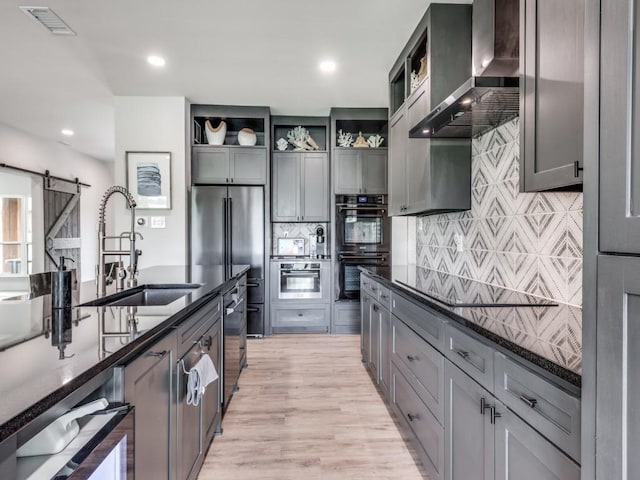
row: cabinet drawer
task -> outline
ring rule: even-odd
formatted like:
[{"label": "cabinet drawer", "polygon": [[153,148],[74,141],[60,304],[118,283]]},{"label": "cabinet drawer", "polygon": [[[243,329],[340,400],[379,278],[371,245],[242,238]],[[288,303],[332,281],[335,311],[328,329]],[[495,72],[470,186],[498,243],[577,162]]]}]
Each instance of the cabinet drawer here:
[{"label": "cabinet drawer", "polygon": [[455,364],[489,391],[493,393],[494,389],[494,350],[449,324],[446,329],[446,340],[445,355]]},{"label": "cabinet drawer", "polygon": [[178,347],[177,354],[179,358],[190,349],[193,344],[198,341],[207,329],[221,317],[221,300],[219,296],[191,315],[191,316],[178,326]]},{"label": "cabinet drawer", "polygon": [[403,297],[393,292],[391,296],[391,313],[409,326],[439,351],[444,351],[444,329],[445,321],[437,316],[431,311],[414,303]]},{"label": "cabinet drawer", "polygon": [[444,449],[445,441],[443,428],[425,405],[406,379],[398,369],[394,366],[392,371],[393,397],[396,411],[413,433],[422,451],[419,453],[424,465],[429,472],[432,480],[443,478],[444,460]]},{"label": "cabinet drawer", "polygon": [[441,424],[444,420],[444,357],[430,345],[398,319],[393,319],[393,359],[397,366],[401,365],[411,373],[416,383],[414,388],[422,400]]},{"label": "cabinet drawer", "polygon": [[378,283],[378,301],[382,307],[388,310],[391,310],[391,291],[387,288]]},{"label": "cabinet drawer", "polygon": [[369,277],[362,275],[361,278],[361,291],[367,293],[377,299],[378,293],[378,287],[376,282]]},{"label": "cabinet drawer", "polygon": [[290,306],[284,307],[279,305],[277,306],[272,306],[272,324],[274,333],[303,333],[307,332],[312,333],[324,333],[328,332],[329,326],[329,306],[320,305],[316,308],[310,307],[304,305]]},{"label": "cabinet drawer", "polygon": [[501,401],[538,431],[580,464],[581,410],[581,400],[577,398],[532,372],[519,365],[502,354],[495,352],[495,394]]}]

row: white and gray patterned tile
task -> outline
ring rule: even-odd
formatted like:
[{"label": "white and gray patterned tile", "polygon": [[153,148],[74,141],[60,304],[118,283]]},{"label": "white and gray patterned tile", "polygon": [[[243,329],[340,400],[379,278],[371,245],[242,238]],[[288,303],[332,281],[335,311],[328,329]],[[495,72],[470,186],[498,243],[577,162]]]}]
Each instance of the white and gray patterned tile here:
[{"label": "white and gray patterned tile", "polygon": [[567,234],[566,256],[581,258],[583,255],[583,212],[581,211],[572,211],[567,214],[567,224],[566,228]]},{"label": "white and gray patterned tile", "polygon": [[541,215],[538,218],[538,225],[539,229],[538,238],[538,253],[545,256],[554,256],[559,257],[566,256],[567,248],[567,244],[566,213],[562,212],[553,214]]},{"label": "white and gray patterned tile", "polygon": [[583,262],[582,258],[564,258],[562,260],[565,265],[565,269],[567,274],[567,302],[572,305],[581,306],[583,299],[582,293],[583,277]]}]

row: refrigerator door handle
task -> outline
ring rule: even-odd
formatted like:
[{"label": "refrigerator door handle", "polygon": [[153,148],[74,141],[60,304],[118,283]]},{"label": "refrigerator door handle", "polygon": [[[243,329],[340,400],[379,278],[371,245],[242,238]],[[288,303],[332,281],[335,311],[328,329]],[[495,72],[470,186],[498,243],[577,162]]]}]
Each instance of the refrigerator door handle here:
[{"label": "refrigerator door handle", "polygon": [[229,197],[227,202],[228,208],[228,219],[226,232],[227,238],[227,264],[230,270],[233,263],[233,250],[232,246],[233,230],[233,219],[232,202],[232,198]]},{"label": "refrigerator door handle", "polygon": [[224,225],[223,234],[225,237],[222,242],[223,246],[223,260],[225,267],[228,265],[228,242],[226,234],[229,221],[228,218],[228,200],[225,196],[223,199],[223,217]]}]

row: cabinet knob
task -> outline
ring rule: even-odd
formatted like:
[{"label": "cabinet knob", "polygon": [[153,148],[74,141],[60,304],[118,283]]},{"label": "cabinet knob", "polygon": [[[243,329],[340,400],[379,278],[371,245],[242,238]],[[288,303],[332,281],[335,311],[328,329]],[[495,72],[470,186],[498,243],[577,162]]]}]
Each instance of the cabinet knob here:
[{"label": "cabinet knob", "polygon": [[418,357],[410,356],[412,355],[407,355],[406,357],[408,361],[413,362],[418,359],[416,358]]},{"label": "cabinet knob", "polygon": [[409,421],[414,422],[412,421],[417,420],[419,419],[419,415],[416,414],[412,414],[408,413],[407,416],[409,420]]}]

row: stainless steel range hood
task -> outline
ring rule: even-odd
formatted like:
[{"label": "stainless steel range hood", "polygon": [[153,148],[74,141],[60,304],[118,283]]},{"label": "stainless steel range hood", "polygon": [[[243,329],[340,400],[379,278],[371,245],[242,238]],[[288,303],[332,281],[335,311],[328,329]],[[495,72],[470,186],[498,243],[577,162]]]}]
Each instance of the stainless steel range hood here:
[{"label": "stainless steel range hood", "polygon": [[473,6],[472,37],[472,77],[459,87],[423,119],[410,129],[409,137],[414,138],[469,138],[477,136],[504,123],[519,114],[519,0],[474,0]]}]

